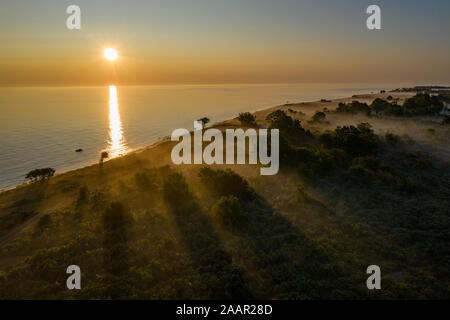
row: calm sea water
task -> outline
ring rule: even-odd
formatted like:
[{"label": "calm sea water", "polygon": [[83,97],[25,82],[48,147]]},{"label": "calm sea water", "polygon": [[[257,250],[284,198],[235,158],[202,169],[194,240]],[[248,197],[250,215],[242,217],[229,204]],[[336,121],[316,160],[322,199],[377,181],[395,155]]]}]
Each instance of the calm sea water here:
[{"label": "calm sea water", "polygon": [[[287,102],[310,101],[324,98],[329,99],[348,96],[357,93],[376,91],[381,88],[347,85],[322,85],[295,84],[291,85],[225,85],[203,86],[151,86],[129,87],[86,87],[0,88],[0,189],[13,187],[24,182],[24,176],[29,170],[45,167],[54,167],[58,173],[97,162],[101,151],[106,150],[113,157],[150,144],[171,133],[176,128],[192,128],[194,120],[206,116],[214,122],[230,118],[243,111],[250,111]],[[82,148],[84,152],[76,153],[77,148]]]}]

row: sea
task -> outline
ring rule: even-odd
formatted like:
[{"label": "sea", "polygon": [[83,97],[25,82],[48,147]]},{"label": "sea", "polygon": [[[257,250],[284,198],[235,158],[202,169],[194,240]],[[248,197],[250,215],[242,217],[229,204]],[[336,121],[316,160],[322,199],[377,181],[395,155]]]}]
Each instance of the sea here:
[{"label": "sea", "polygon": [[344,84],[306,84],[244,84],[222,85],[109,86],[95,87],[0,87],[0,190],[10,189],[25,182],[25,174],[33,169],[50,167],[55,169],[57,174],[98,162],[101,151],[107,151],[111,158],[123,155],[134,150],[147,146],[171,134],[174,129],[183,128],[192,129],[194,120],[207,116],[213,123],[235,117],[240,112],[252,111],[281,104],[347,97],[355,94],[368,93],[397,87],[382,87],[378,85]]}]

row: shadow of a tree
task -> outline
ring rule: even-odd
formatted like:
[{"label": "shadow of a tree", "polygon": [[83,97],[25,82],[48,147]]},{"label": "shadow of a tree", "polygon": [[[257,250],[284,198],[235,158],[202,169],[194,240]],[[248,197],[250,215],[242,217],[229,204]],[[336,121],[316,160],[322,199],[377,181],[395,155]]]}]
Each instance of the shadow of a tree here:
[{"label": "shadow of a tree", "polygon": [[240,270],[233,266],[231,258],[224,249],[218,238],[214,233],[211,225],[203,213],[198,201],[190,191],[184,177],[178,173],[171,173],[167,177],[164,183],[163,193],[165,202],[170,213],[173,217],[180,232],[183,242],[187,245],[194,267],[199,274],[204,287],[205,297],[211,299],[241,299],[252,298],[245,284]]},{"label": "shadow of a tree", "polygon": [[[355,298],[360,296],[359,288],[361,284],[357,282],[353,274],[345,274],[327,254],[324,250],[318,247],[295,227],[282,215],[274,210],[268,202],[248,186],[249,191],[245,197],[240,197],[240,203],[247,217],[230,229],[229,226],[224,226],[242,239],[255,256],[256,262],[263,277],[269,281],[271,287],[262,292],[257,293],[258,297],[281,299],[306,299]],[[233,187],[226,191],[222,188],[215,188],[214,174],[210,174],[209,181],[202,180],[209,186],[206,190],[218,200],[222,196],[227,196],[233,193]],[[318,201],[312,201],[312,205],[323,208],[323,204]]]},{"label": "shadow of a tree", "polygon": [[106,280],[105,295],[107,298],[116,299],[127,298],[130,292],[130,276],[129,271],[130,265],[129,261],[130,257],[130,250],[128,244],[130,229],[132,225],[132,219],[130,215],[122,204],[118,202],[112,202],[103,215],[103,224],[104,228],[103,239],[103,262]]}]

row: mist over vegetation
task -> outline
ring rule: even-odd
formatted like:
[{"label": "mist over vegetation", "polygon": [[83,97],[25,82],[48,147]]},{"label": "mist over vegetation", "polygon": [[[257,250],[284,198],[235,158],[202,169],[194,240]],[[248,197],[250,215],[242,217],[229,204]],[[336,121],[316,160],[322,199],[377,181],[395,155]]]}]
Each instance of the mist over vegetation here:
[{"label": "mist over vegetation", "polygon": [[[443,299],[450,297],[450,213],[449,128],[437,114],[448,96],[432,96],[420,93],[402,100],[394,93],[387,93],[385,97],[336,103],[336,109],[316,107],[331,102],[321,101],[311,107],[300,104],[281,106],[262,114],[243,113],[233,122],[216,125],[220,130],[232,126],[276,128],[280,130],[280,173],[274,176],[261,176],[256,165],[173,166],[170,160],[172,142],[166,141],[127,156],[106,161],[107,157],[101,157],[99,164],[37,181],[0,194],[0,298],[17,299],[253,299]],[[382,269],[382,290],[368,291],[366,285],[366,268],[374,263]],[[73,264],[79,265],[82,271],[82,290],[66,290],[66,267]]]}]

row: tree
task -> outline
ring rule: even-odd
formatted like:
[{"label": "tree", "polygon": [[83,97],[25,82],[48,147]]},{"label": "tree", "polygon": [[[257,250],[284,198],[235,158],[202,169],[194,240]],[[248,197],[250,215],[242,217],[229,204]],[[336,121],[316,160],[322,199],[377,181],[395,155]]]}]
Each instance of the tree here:
[{"label": "tree", "polygon": [[37,169],[33,170],[26,174],[25,178],[31,181],[32,182],[38,181],[42,181],[46,180],[50,178],[54,175],[55,171],[53,168],[44,168],[40,169]]},{"label": "tree", "polygon": [[256,124],[255,120],[255,116],[249,112],[241,112],[243,113],[239,113],[238,119],[241,123],[243,125],[255,126]]},{"label": "tree", "polygon": [[281,110],[277,110],[267,115],[266,119],[270,124],[269,129],[280,129],[280,140],[285,140],[289,144],[299,145],[309,141],[313,138],[313,136],[310,131],[304,129],[301,124],[300,120],[294,119]]},{"label": "tree", "polygon": [[386,107],[385,111],[384,109],[384,114],[388,116],[403,116],[403,108],[395,102]]},{"label": "tree", "polygon": [[234,195],[242,200],[250,200],[253,196],[250,188],[246,180],[238,174],[228,168],[225,170],[214,170],[207,167],[200,168],[199,177],[208,189],[210,192],[214,193],[218,196]]},{"label": "tree", "polygon": [[336,109],[337,114],[338,113],[352,113],[352,114],[360,112],[364,112],[368,113],[370,109],[368,105],[366,103],[362,103],[358,101],[352,101],[351,103],[347,104],[341,102]]},{"label": "tree", "polygon": [[210,119],[206,117],[203,117],[203,118],[196,120],[202,122],[202,126],[205,127],[208,122],[209,124],[210,120]]},{"label": "tree", "polygon": [[370,107],[372,111],[373,110],[374,110],[377,116],[381,115],[385,110],[391,106],[391,105],[389,102],[379,98],[376,98],[372,103]]},{"label": "tree", "polygon": [[105,151],[101,153],[99,163],[100,167],[102,167],[104,159],[107,159],[109,156],[108,152]]},{"label": "tree", "polygon": [[220,219],[226,224],[235,226],[245,219],[245,214],[240,205],[238,198],[232,195],[228,195],[220,198],[213,207],[212,210],[213,214]]},{"label": "tree", "polygon": [[345,150],[349,153],[353,155],[359,155],[372,152],[376,150],[378,146],[378,139],[376,135],[372,129],[369,123],[359,123],[356,127],[352,125],[348,126],[341,127],[337,127],[331,137],[333,143],[335,147],[341,148]]},{"label": "tree", "polygon": [[312,122],[324,122],[326,120],[326,116],[324,112],[318,111],[312,116]]},{"label": "tree", "polygon": [[443,106],[443,97],[439,96],[431,96],[427,94],[418,93],[413,97],[406,99],[403,105],[405,115],[411,116],[418,115],[430,114],[431,115],[435,114],[439,112]]}]

